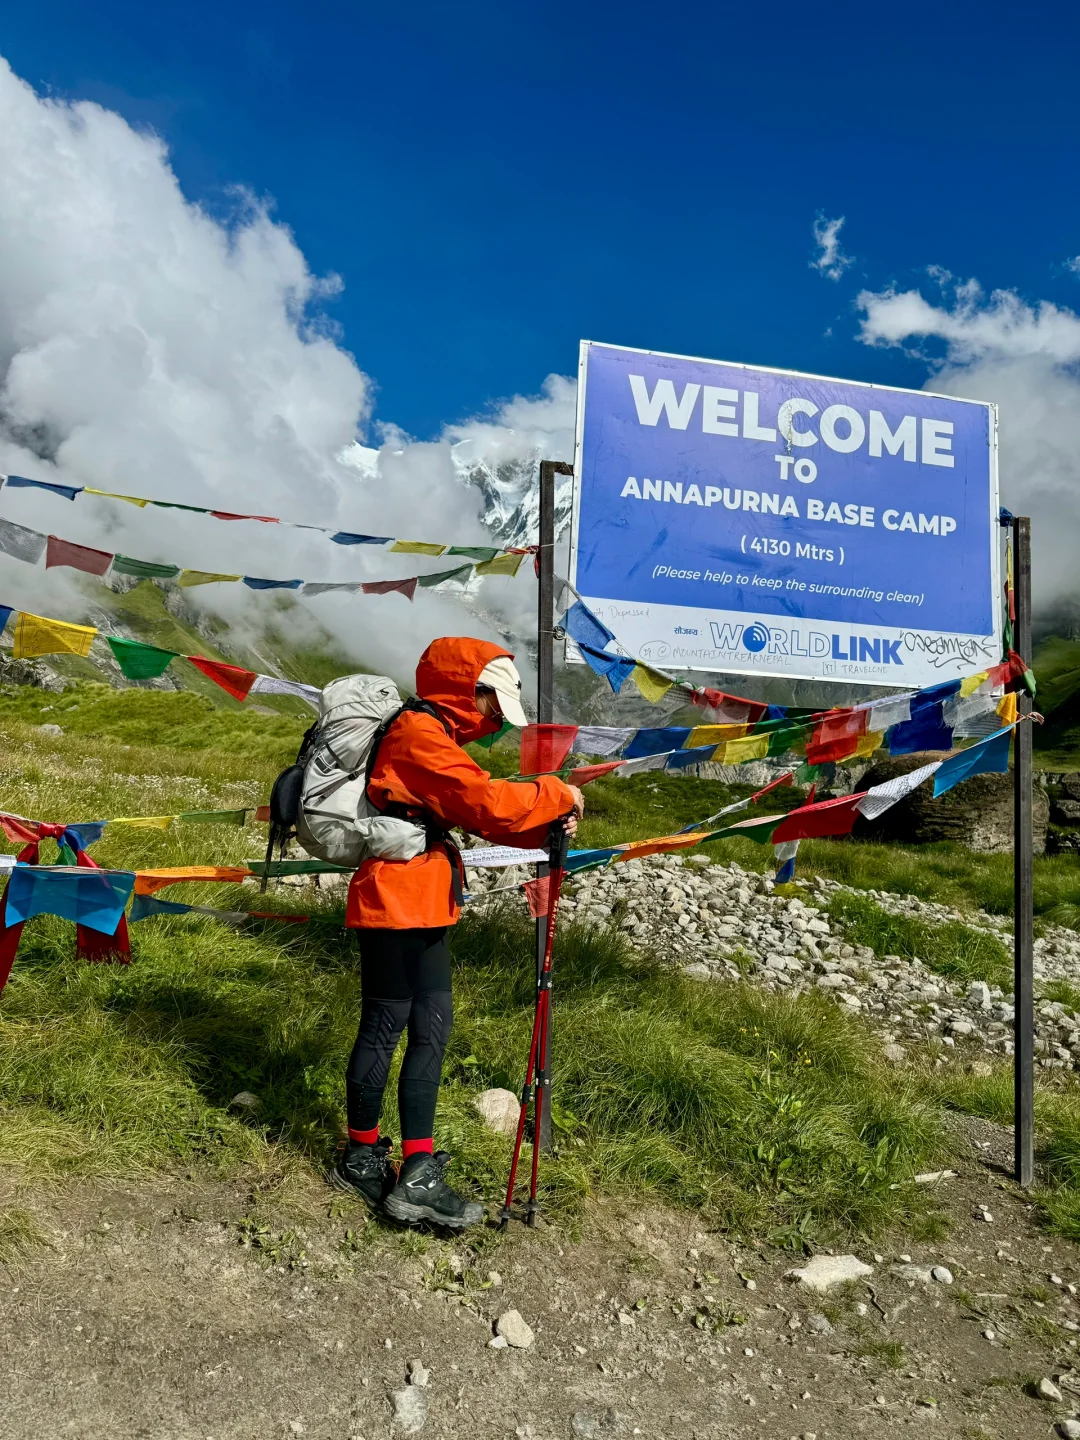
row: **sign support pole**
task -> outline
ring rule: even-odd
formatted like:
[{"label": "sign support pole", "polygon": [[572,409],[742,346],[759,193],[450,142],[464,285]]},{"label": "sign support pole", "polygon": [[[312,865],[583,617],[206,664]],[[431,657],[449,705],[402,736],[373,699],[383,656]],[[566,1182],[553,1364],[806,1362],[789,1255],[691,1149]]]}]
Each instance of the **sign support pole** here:
[{"label": "sign support pole", "polygon": [[[539,494],[537,657],[537,724],[552,724],[554,717],[554,580],[555,506],[556,475],[573,473],[572,467],[562,462],[544,460],[540,462]],[[538,1070],[536,1080],[545,1092],[545,1102],[540,1110],[541,1119],[540,1148],[551,1150],[551,1047],[549,1018],[549,1036],[543,1068]],[[543,971],[547,928],[546,916],[536,920],[536,960],[538,985]],[[537,878],[547,877],[549,870],[547,863],[536,867]]]},{"label": "sign support pole", "polygon": [[[1015,729],[1014,772],[1014,1119],[1015,1179],[1027,1189],[1033,1184],[1034,1160],[1033,873],[1033,786],[1032,731],[1030,723],[1021,723]],[[1012,523],[1014,550],[1015,625],[1013,646],[1027,662],[1031,652],[1031,565],[1030,518],[1014,516]],[[1029,714],[1033,703],[1025,690],[1018,695],[1018,714]]]}]

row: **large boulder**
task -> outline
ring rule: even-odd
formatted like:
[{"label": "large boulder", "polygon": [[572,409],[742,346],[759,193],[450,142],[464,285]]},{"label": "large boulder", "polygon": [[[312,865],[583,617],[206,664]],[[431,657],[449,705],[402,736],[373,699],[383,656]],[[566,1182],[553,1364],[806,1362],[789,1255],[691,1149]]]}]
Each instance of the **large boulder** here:
[{"label": "large boulder", "polygon": [[[955,841],[979,853],[1004,853],[1013,849],[1013,779],[1011,773],[977,775],[934,799],[932,778],[874,821],[857,820],[854,832],[856,837],[908,844]],[[923,753],[899,757],[882,757],[864,774],[859,788],[864,790],[894,779],[941,757],[936,754]],[[1035,853],[1044,853],[1049,819],[1049,801],[1044,791],[1036,785],[1033,800]]]}]

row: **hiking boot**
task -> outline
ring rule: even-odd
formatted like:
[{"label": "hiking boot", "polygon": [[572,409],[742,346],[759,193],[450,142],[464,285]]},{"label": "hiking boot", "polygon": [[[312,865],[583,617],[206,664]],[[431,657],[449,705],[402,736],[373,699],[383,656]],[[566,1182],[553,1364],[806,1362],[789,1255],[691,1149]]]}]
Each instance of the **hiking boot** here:
[{"label": "hiking boot", "polygon": [[461,1229],[479,1222],[483,1217],[483,1208],[480,1203],[466,1200],[444,1182],[445,1173],[451,1159],[449,1152],[441,1151],[434,1154],[417,1153],[405,1160],[400,1168],[396,1185],[387,1196],[384,1203],[385,1212],[395,1219],[409,1223],[425,1221],[451,1229]]},{"label": "hiking boot", "polygon": [[339,1162],[330,1172],[330,1182],[336,1189],[353,1191],[361,1196],[373,1211],[380,1212],[384,1201],[394,1186],[396,1177],[389,1161],[392,1140],[382,1137],[373,1145],[358,1143],[350,1141]]}]

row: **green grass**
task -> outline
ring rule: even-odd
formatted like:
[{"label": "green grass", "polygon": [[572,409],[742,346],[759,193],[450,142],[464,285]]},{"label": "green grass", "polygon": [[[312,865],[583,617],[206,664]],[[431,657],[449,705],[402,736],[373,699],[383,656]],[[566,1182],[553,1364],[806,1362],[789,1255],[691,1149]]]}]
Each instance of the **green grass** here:
[{"label": "green grass", "polygon": [[828,913],[841,927],[850,943],[871,947],[879,958],[892,954],[908,960],[917,958],[937,973],[959,980],[983,980],[1006,989],[1012,988],[1012,957],[996,937],[958,922],[931,924],[920,917],[891,914],[867,896],[841,892],[833,896],[828,905]]}]

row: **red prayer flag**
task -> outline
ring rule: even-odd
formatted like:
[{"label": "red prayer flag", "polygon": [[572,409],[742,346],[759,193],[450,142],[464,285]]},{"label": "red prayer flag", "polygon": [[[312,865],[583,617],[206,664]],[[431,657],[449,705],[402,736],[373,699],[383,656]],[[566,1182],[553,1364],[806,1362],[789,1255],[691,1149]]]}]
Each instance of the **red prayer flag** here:
[{"label": "red prayer flag", "polygon": [[8,839],[14,843],[35,844],[39,838],[39,830],[36,822],[22,820],[12,815],[0,814],[0,826]]},{"label": "red prayer flag", "polygon": [[255,673],[240,667],[210,660],[200,656],[187,656],[186,658],[198,669],[237,700],[243,702],[257,677]]},{"label": "red prayer flag", "polygon": [[520,745],[520,771],[524,776],[560,770],[569,753],[578,733],[577,725],[539,724],[529,724],[522,730]]},{"label": "red prayer flag", "polygon": [[530,916],[535,919],[547,917],[550,901],[550,875],[545,875],[525,883],[524,888],[529,908]]},{"label": "red prayer flag", "polygon": [[255,814],[255,820],[258,822],[269,822],[271,818],[270,811],[270,807],[268,804],[257,807]]},{"label": "red prayer flag", "polygon": [[419,577],[412,577],[405,580],[363,583],[361,589],[364,594],[382,594],[394,592],[400,592],[412,601]]},{"label": "red prayer flag", "polygon": [[858,803],[866,792],[861,792],[853,795],[840,797],[801,807],[789,813],[772,832],[771,840],[774,845],[789,840],[817,838],[847,834],[851,832],[858,813]]},{"label": "red prayer flag", "polygon": [[607,762],[583,766],[571,770],[567,778],[568,783],[581,787],[625,764],[624,760],[616,760]]},{"label": "red prayer flag", "polygon": [[9,882],[5,885],[3,895],[0,899],[0,992],[5,987],[12,968],[25,922],[10,925],[6,924],[6,901]]},{"label": "red prayer flag", "polygon": [[734,696],[707,687],[692,692],[691,701],[706,712],[711,723],[724,724],[742,724],[755,725],[769,707],[763,702],[757,702]]},{"label": "red prayer flag", "polygon": [[46,557],[46,568],[61,566],[73,568],[97,576],[105,575],[114,558],[112,553],[73,544],[49,534],[47,542]]},{"label": "red prayer flag", "polygon": [[224,520],[252,520],[264,523],[280,523],[279,518],[259,515],[240,514],[215,510],[211,510],[210,514],[216,518]]},{"label": "red prayer flag", "polygon": [[772,782],[749,797],[751,802],[753,802],[778,787],[792,785],[794,777],[794,772],[790,771],[780,776]]},{"label": "red prayer flag", "polygon": [[859,739],[865,731],[868,711],[852,709],[828,713],[815,727],[806,750],[807,763],[813,765],[839,761],[856,752]]}]

